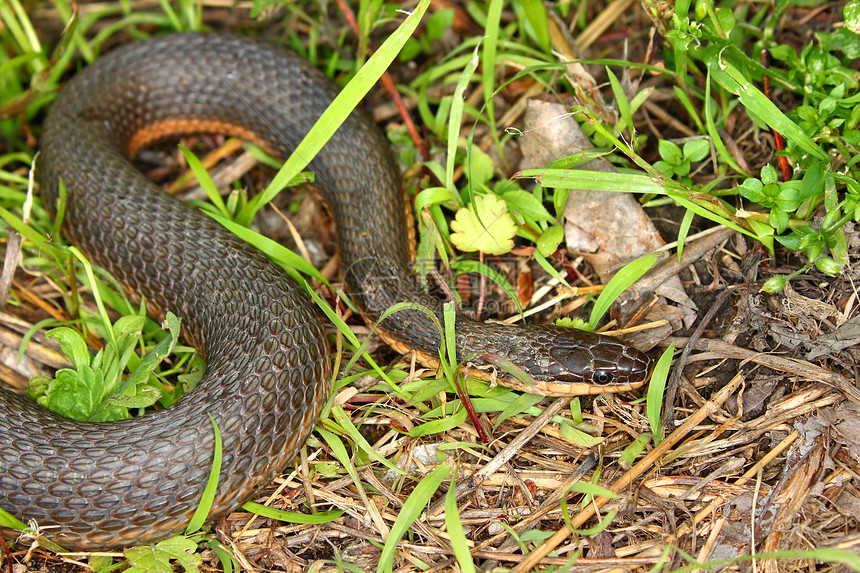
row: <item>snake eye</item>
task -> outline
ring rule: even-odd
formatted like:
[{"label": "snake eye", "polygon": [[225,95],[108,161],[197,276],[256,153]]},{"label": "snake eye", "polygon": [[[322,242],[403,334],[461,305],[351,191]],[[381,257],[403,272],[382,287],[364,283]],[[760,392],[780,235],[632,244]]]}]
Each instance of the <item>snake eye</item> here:
[{"label": "snake eye", "polygon": [[604,385],[611,383],[615,376],[611,372],[604,370],[596,370],[592,375],[592,381],[597,384]]}]

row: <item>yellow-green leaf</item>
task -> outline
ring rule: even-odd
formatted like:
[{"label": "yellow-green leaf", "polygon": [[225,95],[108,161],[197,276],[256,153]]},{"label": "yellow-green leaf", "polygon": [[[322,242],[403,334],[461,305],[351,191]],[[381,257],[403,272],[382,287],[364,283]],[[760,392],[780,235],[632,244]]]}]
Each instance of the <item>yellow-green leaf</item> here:
[{"label": "yellow-green leaf", "polygon": [[498,255],[509,252],[514,247],[513,238],[516,232],[516,225],[512,216],[508,213],[505,201],[495,195],[476,196],[471,206],[458,210],[455,220],[450,224],[453,231],[451,238],[452,243],[463,252],[480,251],[487,254]]}]

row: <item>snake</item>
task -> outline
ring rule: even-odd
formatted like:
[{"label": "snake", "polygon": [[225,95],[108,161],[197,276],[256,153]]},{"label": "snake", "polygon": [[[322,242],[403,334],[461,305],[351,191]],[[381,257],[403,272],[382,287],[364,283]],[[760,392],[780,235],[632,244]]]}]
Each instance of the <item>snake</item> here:
[{"label": "snake", "polygon": [[[224,34],[182,33],[157,36],[115,49],[80,71],[63,87],[44,120],[37,167],[41,197],[50,214],[56,215],[61,186],[65,187],[64,236],[96,264],[110,272],[134,300],[145,300],[148,313],[157,319],[169,311],[181,318],[183,336],[207,362],[203,379],[176,404],[135,418],[99,424],[63,418],[19,394],[0,389],[0,506],[64,548],[82,551],[120,548],[155,542],[183,531],[198,505],[213,464],[216,422],[222,441],[222,462],[208,521],[217,521],[259,492],[290,462],[309,435],[328,394],[331,371],[328,343],[320,310],[299,284],[263,253],[196,208],[164,192],[132,164],[141,148],[188,133],[216,133],[246,138],[286,158],[339,92],[332,82],[300,56],[273,42]],[[396,350],[413,351],[427,364],[439,363],[441,302],[427,295],[412,266],[407,215],[399,167],[387,139],[365,112],[355,110],[309,165],[334,220],[345,288],[364,316]],[[459,312],[455,318],[457,358],[502,384],[544,395],[583,394],[631,390],[647,382],[651,363],[649,356],[614,338],[558,326],[478,322]],[[421,303],[427,311],[408,306],[399,312],[383,316],[392,305],[404,302]],[[498,365],[513,364],[513,376]],[[3,527],[4,538],[18,533]]]}]

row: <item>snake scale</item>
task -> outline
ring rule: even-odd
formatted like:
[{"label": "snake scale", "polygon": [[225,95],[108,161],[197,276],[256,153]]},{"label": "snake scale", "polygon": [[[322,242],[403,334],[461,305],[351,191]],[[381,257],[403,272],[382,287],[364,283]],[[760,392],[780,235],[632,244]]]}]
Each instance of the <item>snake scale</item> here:
[{"label": "snake scale", "polygon": [[[68,191],[62,232],[94,262],[108,270],[136,298],[144,297],[153,317],[170,310],[182,319],[183,335],[208,361],[204,379],[175,406],[129,420],[97,424],[67,420],[11,392],[0,390],[0,507],[37,526],[48,539],[76,550],[109,549],[156,541],[183,530],[198,504],[212,464],[214,437],[210,414],[223,438],[223,461],[210,521],[222,517],[253,495],[290,461],[307,438],[326,396],[330,370],[328,347],[318,309],[295,282],[265,256],[196,209],[168,196],[131,165],[130,158],[149,143],[188,132],[217,132],[249,138],[283,156],[288,155],[337,93],[335,87],[306,61],[275,44],[227,35],[175,34],[133,43],[111,52],[75,76],[61,92],[45,120],[38,166],[43,202],[55,211],[60,179]],[[346,287],[368,320],[376,322],[393,303],[417,300],[441,317],[441,303],[427,297],[412,274],[398,167],[383,135],[364,114],[355,111],[310,165],[335,219]],[[547,394],[590,393],[630,389],[646,382],[650,358],[614,339],[563,328],[485,324],[457,315],[457,352],[481,370],[500,357],[528,372],[538,386],[525,389]],[[433,322],[420,311],[407,310],[382,320],[379,331],[398,348],[413,348],[431,363],[441,341]],[[499,374],[500,382],[523,388],[524,383]]]}]

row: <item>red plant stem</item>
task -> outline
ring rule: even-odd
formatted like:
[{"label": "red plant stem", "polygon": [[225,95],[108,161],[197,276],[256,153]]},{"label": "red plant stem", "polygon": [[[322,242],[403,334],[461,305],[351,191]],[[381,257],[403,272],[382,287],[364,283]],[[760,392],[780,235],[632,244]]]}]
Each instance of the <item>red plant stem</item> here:
[{"label": "red plant stem", "polygon": [[[791,168],[786,155],[779,155],[777,159],[784,181],[790,181],[792,177]],[[784,137],[774,129],[772,131],[774,138],[777,152],[783,151],[786,147]],[[764,75],[763,83],[764,93],[769,100],[773,102],[770,86],[770,80],[768,75]],[[770,53],[764,48],[761,53],[762,61],[765,68],[770,68]]]},{"label": "red plant stem", "polygon": [[[457,392],[463,404],[467,411],[470,420],[475,428],[479,438],[482,444],[487,445],[491,442],[485,431],[466,391],[459,383],[460,378],[458,374],[455,378],[455,384]],[[468,369],[464,378],[465,383],[465,377],[468,376]]]}]

